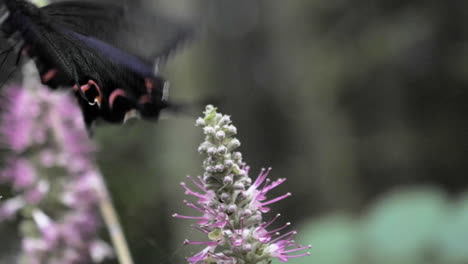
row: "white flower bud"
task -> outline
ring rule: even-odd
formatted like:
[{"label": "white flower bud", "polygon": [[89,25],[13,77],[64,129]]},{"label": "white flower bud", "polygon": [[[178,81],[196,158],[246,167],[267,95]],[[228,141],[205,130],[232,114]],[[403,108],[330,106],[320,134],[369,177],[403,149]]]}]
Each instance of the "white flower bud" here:
[{"label": "white flower bud", "polygon": [[216,172],[223,172],[225,168],[223,165],[219,164],[217,165],[216,165],[214,169],[215,169]]},{"label": "white flower bud", "polygon": [[217,151],[218,150],[214,147],[210,147],[209,149],[208,147],[207,154],[212,155],[214,155]]},{"label": "white flower bud", "polygon": [[243,177],[244,176],[248,175],[247,174],[245,170],[241,169],[241,171],[240,169],[238,175]]},{"label": "white flower bud", "polygon": [[244,179],[244,184],[248,186],[252,184],[252,179],[248,177]]},{"label": "white flower bud", "polygon": [[242,182],[238,182],[234,184],[233,187],[235,190],[245,190],[245,188],[244,184],[240,183]]},{"label": "white flower bud", "polygon": [[206,112],[208,113],[216,109],[215,108],[213,105],[207,105],[205,109]]},{"label": "white flower bud", "polygon": [[229,143],[227,147],[228,147],[228,149],[232,150],[238,148],[241,144],[239,140],[235,138],[233,139],[229,142]]},{"label": "white flower bud", "polygon": [[231,134],[237,134],[237,128],[235,126],[231,125],[227,127],[227,132]]},{"label": "white flower bud", "polygon": [[206,124],[205,120],[203,118],[199,117],[196,121],[196,126],[205,126]]},{"label": "white flower bud", "polygon": [[250,209],[246,209],[243,214],[245,217],[248,217],[252,216],[253,213],[252,212]]},{"label": "white flower bud", "polygon": [[255,215],[251,218],[252,221],[257,224],[261,222],[262,220],[262,216],[258,214],[257,214]]},{"label": "white flower bud", "polygon": [[245,200],[246,199],[248,195],[247,195],[246,191],[241,191],[238,195],[238,199],[243,200]]},{"label": "white flower bud", "polygon": [[242,154],[239,152],[234,152],[232,156],[234,160],[241,160],[242,158]]},{"label": "white flower bud", "polygon": [[231,198],[230,194],[226,193],[222,193],[220,197],[220,199],[224,202],[229,203],[231,199]]},{"label": "white flower bud", "polygon": [[206,169],[205,170],[210,173],[214,173],[215,172],[215,168],[212,166],[206,166]]},{"label": "white flower bud", "polygon": [[199,148],[198,146],[198,151],[199,153],[203,153],[207,151],[208,147],[208,143],[207,145],[205,141],[204,143],[200,144]]},{"label": "white flower bud", "polygon": [[234,213],[237,209],[237,206],[233,204],[232,204],[228,206],[226,210],[227,213],[230,214]]},{"label": "white flower bud", "polygon": [[226,135],[224,131],[220,130],[221,131],[216,132],[216,137],[218,140],[222,140],[224,139]]},{"label": "white flower bud", "polygon": [[217,153],[222,155],[226,153],[227,152],[227,148],[224,146],[220,146],[219,148],[218,146]]},{"label": "white flower bud", "polygon": [[226,115],[224,115],[219,122],[219,125],[222,126],[229,124],[231,121],[230,116]]},{"label": "white flower bud", "polygon": [[229,185],[233,183],[233,178],[230,176],[225,176],[223,180],[223,182],[225,185]]},{"label": "white flower bud", "polygon": [[226,167],[231,168],[234,164],[234,162],[232,160],[228,159],[224,161],[224,163]]},{"label": "white flower bud", "polygon": [[204,134],[209,135],[211,135],[215,133],[215,129],[214,128],[210,126],[207,126],[203,128]]}]

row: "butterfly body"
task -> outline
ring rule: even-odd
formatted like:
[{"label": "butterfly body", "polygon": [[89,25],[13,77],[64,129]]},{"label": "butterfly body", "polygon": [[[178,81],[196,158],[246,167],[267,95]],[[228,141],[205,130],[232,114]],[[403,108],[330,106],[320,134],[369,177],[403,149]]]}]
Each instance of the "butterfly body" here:
[{"label": "butterfly body", "polygon": [[97,118],[113,123],[121,123],[128,118],[137,116],[148,119],[157,119],[160,111],[169,105],[164,94],[168,83],[154,72],[154,61],[159,58],[164,58],[187,34],[187,30],[179,28],[175,34],[160,34],[166,44],[150,46],[155,42],[156,36],[147,32],[160,23],[161,28],[169,28],[160,20],[152,24],[150,15],[135,21],[130,20],[132,12],[122,7],[85,2],[61,2],[40,8],[24,0],[6,0],[5,5],[8,13],[1,26],[1,30],[9,39],[20,39],[22,53],[34,60],[38,69],[42,83],[54,89],[60,87],[73,87],[86,123],[89,127]]}]

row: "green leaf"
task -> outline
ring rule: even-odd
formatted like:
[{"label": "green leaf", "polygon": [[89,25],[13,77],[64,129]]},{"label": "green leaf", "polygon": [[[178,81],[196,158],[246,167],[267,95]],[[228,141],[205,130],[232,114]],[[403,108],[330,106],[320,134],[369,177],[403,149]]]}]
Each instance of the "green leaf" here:
[{"label": "green leaf", "polygon": [[439,251],[440,259],[440,263],[448,264],[449,263],[468,263],[468,192],[460,200],[460,201],[451,208],[451,214],[447,217],[445,222],[440,230],[436,247]]},{"label": "green leaf", "polygon": [[365,228],[364,237],[367,243],[367,254],[372,263],[401,263],[399,264],[408,263],[412,264],[419,263],[425,263],[424,257],[427,252],[432,249],[435,233],[440,227],[446,213],[446,200],[442,192],[436,189],[428,188],[418,188],[420,189],[405,190],[401,189],[391,193],[376,203],[370,211],[367,217],[363,222]]}]

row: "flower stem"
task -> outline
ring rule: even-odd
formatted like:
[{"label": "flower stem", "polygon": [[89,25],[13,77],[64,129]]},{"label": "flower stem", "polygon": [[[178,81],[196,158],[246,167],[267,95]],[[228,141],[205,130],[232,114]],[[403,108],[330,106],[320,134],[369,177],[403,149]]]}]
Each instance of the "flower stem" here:
[{"label": "flower stem", "polygon": [[129,248],[115,209],[113,205],[111,197],[105,183],[104,179],[101,174],[99,174],[102,180],[102,196],[99,203],[99,207],[104,221],[109,233],[118,260],[120,264],[134,264]]}]

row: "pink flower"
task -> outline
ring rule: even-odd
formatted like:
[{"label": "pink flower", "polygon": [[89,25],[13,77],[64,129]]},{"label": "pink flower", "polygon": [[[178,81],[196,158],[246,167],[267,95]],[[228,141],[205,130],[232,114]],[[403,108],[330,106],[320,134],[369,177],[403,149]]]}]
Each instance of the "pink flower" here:
[{"label": "pink flower", "polygon": [[186,195],[194,197],[196,202],[183,201],[186,205],[196,211],[198,215],[192,216],[173,214],[177,218],[197,220],[197,225],[192,226],[206,235],[209,241],[195,241],[185,240],[185,244],[202,245],[206,247],[198,253],[186,259],[192,264],[205,263],[233,264],[242,263],[270,263],[271,258],[276,258],[285,263],[291,258],[309,255],[309,253],[294,254],[294,252],[309,249],[310,246],[300,246],[293,239],[297,231],[283,231],[291,225],[287,223],[280,227],[272,230],[268,230],[280,215],[276,215],[271,221],[263,222],[263,214],[269,212],[271,205],[292,195],[287,193],[278,197],[268,200],[267,193],[285,182],[284,178],[273,181],[267,178],[271,170],[263,169],[253,183],[248,174],[250,168],[243,164],[241,152],[233,152],[241,143],[234,136],[238,131],[231,123],[230,118],[217,113],[215,108],[208,106],[205,112],[205,118],[197,119],[197,125],[202,126],[206,136],[205,140],[199,147],[200,153],[206,153],[207,157],[203,163],[204,171],[203,177],[188,177],[196,189],[189,188],[185,183],[181,183]]},{"label": "pink flower", "polygon": [[23,234],[23,257],[26,263],[39,263],[76,264],[101,262],[111,249],[98,239],[97,234],[100,227],[100,220],[98,216],[98,205],[103,186],[99,172],[95,167],[94,154],[96,149],[88,137],[79,108],[71,95],[63,92],[55,92],[38,84],[38,80],[28,87],[11,86],[4,89],[3,114],[0,125],[0,139],[10,150],[6,165],[0,173],[1,183],[10,183],[16,196],[7,200],[0,200],[0,221],[13,218],[20,212],[25,212],[20,219],[31,226]]}]

